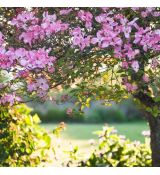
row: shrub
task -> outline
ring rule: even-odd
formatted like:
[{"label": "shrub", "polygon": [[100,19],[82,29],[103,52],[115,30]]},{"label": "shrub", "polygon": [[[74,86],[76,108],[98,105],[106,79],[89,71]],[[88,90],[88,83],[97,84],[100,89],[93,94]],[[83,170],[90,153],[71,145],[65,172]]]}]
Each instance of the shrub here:
[{"label": "shrub", "polygon": [[144,114],[138,108],[134,103],[132,99],[128,99],[123,101],[119,104],[117,104],[113,103],[113,105],[109,107],[102,106],[100,103],[93,103],[91,107],[91,110],[87,112],[84,118],[84,121],[89,123],[93,123],[112,122],[123,122],[134,121],[138,121],[143,119],[142,117]]},{"label": "shrub", "polygon": [[126,121],[126,118],[124,114],[119,110],[115,108],[109,108],[109,109],[102,107],[98,107],[96,108],[95,108],[89,113],[84,117],[85,122],[90,123],[96,123],[111,122],[121,122]]},{"label": "shrub", "polygon": [[83,114],[80,114],[76,108],[75,112],[73,113],[71,117],[66,114],[66,111],[68,107],[73,107],[69,103],[62,105],[56,105],[50,102],[46,102],[42,105],[38,104],[31,104],[31,105],[34,109],[33,114],[37,113],[42,121],[43,122],[60,122],[62,121],[67,122],[94,123],[114,122],[124,122],[142,120],[142,116],[143,116],[142,112],[136,107],[133,101],[134,100],[129,99],[124,101],[118,105],[114,104],[110,107],[106,107],[101,105],[100,102],[96,102],[92,103],[90,110],[85,109]]},{"label": "shrub", "polygon": [[11,107],[0,107],[0,166],[14,167],[25,166],[36,166],[43,162],[47,161],[48,159],[47,151],[48,151],[50,147],[51,139],[47,132],[42,128],[38,125],[40,121],[39,117],[36,115],[32,116],[30,115],[31,109],[27,107],[27,106],[23,104],[24,105],[18,105]]},{"label": "shrub", "polygon": [[[81,160],[77,158],[76,166],[83,167],[147,167],[151,166],[151,151],[149,145],[147,141],[143,144],[137,141],[132,142],[124,137],[117,134],[116,130],[113,129],[115,128],[107,127],[107,126],[103,128],[103,131],[98,131],[97,134],[99,134],[99,138],[100,136],[98,147],[95,148],[95,149],[86,160]],[[75,165],[75,157],[74,160],[69,160],[66,166],[70,166]],[[74,153],[77,154],[77,152],[73,151],[72,154]]]},{"label": "shrub", "polygon": [[38,104],[36,104],[32,105],[34,109],[33,114],[37,113],[40,118],[42,122],[63,122],[61,121],[68,122],[83,122],[84,118],[79,112],[75,112],[71,117],[66,113],[66,111],[68,107],[67,105],[65,106],[53,105],[53,103],[47,102],[46,103],[42,105]]}]

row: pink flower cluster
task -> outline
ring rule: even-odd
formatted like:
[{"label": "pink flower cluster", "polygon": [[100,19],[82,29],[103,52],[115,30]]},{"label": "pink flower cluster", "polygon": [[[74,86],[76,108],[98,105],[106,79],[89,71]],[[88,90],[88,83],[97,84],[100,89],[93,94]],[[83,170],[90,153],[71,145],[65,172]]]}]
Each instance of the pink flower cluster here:
[{"label": "pink flower cluster", "polygon": [[154,31],[149,28],[149,27],[144,29],[141,27],[136,28],[139,30],[135,33],[135,38],[134,43],[137,44],[141,45],[142,46],[144,51],[148,51],[146,50],[150,49],[157,51],[160,51],[160,30],[156,30]]},{"label": "pink flower cluster", "polygon": [[91,36],[85,36],[84,33],[80,27],[76,27],[78,28],[74,28],[71,32],[71,34],[73,38],[73,41],[72,39],[73,46],[77,46],[82,50],[86,47],[90,46],[90,40]]},{"label": "pink flower cluster", "polygon": [[15,63],[26,69],[30,70],[37,69],[46,69],[46,67],[49,72],[52,72],[54,64],[56,60],[56,57],[50,56],[49,55],[50,50],[46,50],[43,48],[38,49],[40,50],[33,50],[27,51],[27,50],[23,48],[15,49],[11,48],[7,50],[3,47],[0,47],[0,68],[4,69],[8,69],[12,67]]},{"label": "pink flower cluster", "polygon": [[139,68],[139,64],[137,60],[133,60],[135,61],[132,61],[131,66],[135,72],[138,72]]},{"label": "pink flower cluster", "polygon": [[155,7],[147,7],[149,8],[145,8],[145,10],[141,12],[141,16],[144,18],[145,18],[152,15],[153,16],[157,17],[160,16],[160,12],[159,11],[155,11]]},{"label": "pink flower cluster", "polygon": [[15,57],[13,49],[6,50],[4,47],[0,47],[0,69],[9,69],[14,65],[16,57],[15,59]]},{"label": "pink flower cluster", "polygon": [[[94,44],[99,44],[97,45],[101,48],[112,48],[114,51],[115,57],[121,58],[125,58],[134,59],[137,54],[139,54],[139,50],[137,49],[133,50],[133,46],[129,41],[131,40],[129,40],[132,29],[136,27],[136,20],[137,22],[138,18],[136,18],[129,22],[123,15],[114,15],[114,17],[112,17],[108,16],[113,14],[111,13],[102,13],[102,14],[96,17],[95,16],[96,21],[102,25],[102,29],[97,32],[96,37],[93,37],[91,41],[93,45]],[[123,37],[125,37],[127,41],[127,42],[124,43]]]},{"label": "pink flower cluster", "polygon": [[122,68],[127,69],[129,68],[130,65],[132,69],[136,72],[138,72],[140,67],[139,64],[140,63],[136,60],[131,60],[133,61],[122,61]]},{"label": "pink flower cluster", "polygon": [[48,92],[49,86],[47,80],[45,78],[41,78],[41,77],[35,80],[37,81],[34,82],[30,82],[27,86],[27,90],[30,92],[36,91],[37,95],[42,98],[46,96],[47,94],[47,90]]},{"label": "pink flower cluster", "polygon": [[64,9],[60,10],[60,15],[68,15],[72,10],[72,8],[68,8],[70,9]]},{"label": "pink flower cluster", "polygon": [[137,85],[134,85],[130,83],[126,83],[125,86],[126,86],[126,90],[129,92],[135,92],[133,91],[137,90]]},{"label": "pink flower cluster", "polygon": [[9,94],[3,95],[0,99],[0,103],[1,105],[8,104],[11,106],[16,102],[20,102],[21,100],[21,98],[17,97],[15,93],[11,93],[13,94]]},{"label": "pink flower cluster", "polygon": [[154,7],[141,8],[139,7],[133,7],[131,8],[133,11],[140,12],[141,16],[144,18],[148,17],[148,16],[152,17],[151,16],[155,17],[159,17],[160,16],[160,12],[155,10],[157,9]]},{"label": "pink flower cluster", "polygon": [[[34,13],[30,12],[24,13],[23,11],[21,15],[20,13],[17,17],[12,20],[12,25],[14,25],[19,29],[23,29],[24,33],[23,31],[22,33],[19,37],[20,40],[23,40],[23,42],[30,45],[30,46],[34,43],[39,39],[41,40],[45,38],[46,36],[48,37],[52,34],[62,31],[62,32],[69,28],[67,23],[62,23],[62,21],[61,20],[57,20],[57,16],[55,14],[53,15],[49,15],[48,12],[44,12],[43,14],[43,18],[40,24],[39,25],[38,20],[34,15]],[[24,18],[24,22],[23,20]]]},{"label": "pink flower cluster", "polygon": [[133,84],[129,82],[128,83],[128,79],[129,78],[125,77],[124,76],[122,84],[125,86],[127,91],[129,92],[133,92],[137,90],[138,89],[137,85]]},{"label": "pink flower cluster", "polygon": [[26,11],[22,11],[22,13],[19,13],[16,17],[12,19],[11,24],[17,27],[17,28],[27,30],[27,28],[31,25],[37,25],[39,20],[39,19],[35,17],[35,13],[34,12]]},{"label": "pink flower cluster", "polygon": [[85,21],[85,27],[90,29],[92,26],[92,20],[93,16],[92,13],[91,13],[88,11],[81,10],[78,12],[78,16],[84,23]]},{"label": "pink flower cluster", "polygon": [[158,60],[159,59],[154,57],[151,62],[151,66],[154,70],[155,69],[159,66],[160,66],[160,61]]},{"label": "pink flower cluster", "polygon": [[50,70],[53,66],[56,60],[56,57],[50,56],[49,55],[50,49],[46,50],[43,48],[37,49],[39,50],[34,50],[28,51],[22,48],[18,48],[20,49],[15,50],[15,55],[19,63],[22,67],[24,67],[29,70],[38,69],[43,69],[47,68],[49,72]]}]

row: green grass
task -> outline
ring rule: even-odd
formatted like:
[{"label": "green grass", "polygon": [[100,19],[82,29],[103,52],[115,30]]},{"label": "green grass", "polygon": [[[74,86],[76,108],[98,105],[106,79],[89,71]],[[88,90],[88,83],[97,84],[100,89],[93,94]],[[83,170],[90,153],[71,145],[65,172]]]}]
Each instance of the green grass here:
[{"label": "green grass", "polygon": [[[105,124],[72,124],[68,123],[70,124],[66,124],[66,130],[62,132],[62,137],[68,140],[77,140],[86,141],[90,139],[95,139],[98,137],[92,133],[95,131],[100,130],[102,130],[103,125]],[[141,133],[143,130],[147,130],[149,129],[146,122],[131,122],[129,123],[116,123],[110,124],[110,126],[114,126],[118,131],[119,134],[124,135],[131,140],[138,140],[142,142],[144,142],[144,138]],[[51,131],[52,130],[58,125],[54,123],[53,124],[52,123],[48,124],[42,124],[42,126]]]}]

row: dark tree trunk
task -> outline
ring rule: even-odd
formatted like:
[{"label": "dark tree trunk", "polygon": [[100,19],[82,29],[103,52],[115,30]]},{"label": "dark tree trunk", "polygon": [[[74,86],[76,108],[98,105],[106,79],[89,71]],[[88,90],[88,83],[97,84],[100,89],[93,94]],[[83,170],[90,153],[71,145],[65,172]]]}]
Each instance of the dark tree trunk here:
[{"label": "dark tree trunk", "polygon": [[151,116],[147,118],[149,119],[148,120],[150,128],[150,136],[151,140],[150,145],[151,143],[152,157],[152,166],[155,167],[160,167],[160,116],[156,117]]}]

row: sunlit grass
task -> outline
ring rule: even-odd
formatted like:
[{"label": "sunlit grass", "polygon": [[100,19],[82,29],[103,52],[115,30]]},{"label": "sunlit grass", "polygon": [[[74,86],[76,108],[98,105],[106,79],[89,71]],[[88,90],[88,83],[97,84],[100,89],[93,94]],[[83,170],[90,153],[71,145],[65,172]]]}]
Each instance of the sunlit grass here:
[{"label": "sunlit grass", "polygon": [[[66,130],[62,132],[62,137],[69,140],[84,140],[95,139],[98,137],[92,133],[95,131],[100,130],[101,130],[104,125],[105,124],[74,124],[68,123],[70,124],[66,124]],[[144,138],[141,133],[144,130],[148,130],[148,126],[147,123],[143,122],[131,122],[129,123],[116,123],[110,124],[110,126],[114,126],[118,131],[118,133],[124,135],[128,138],[133,141],[134,140],[144,141]],[[51,131],[52,130],[58,125],[54,123],[50,123],[48,124],[42,124],[45,128]]]}]

